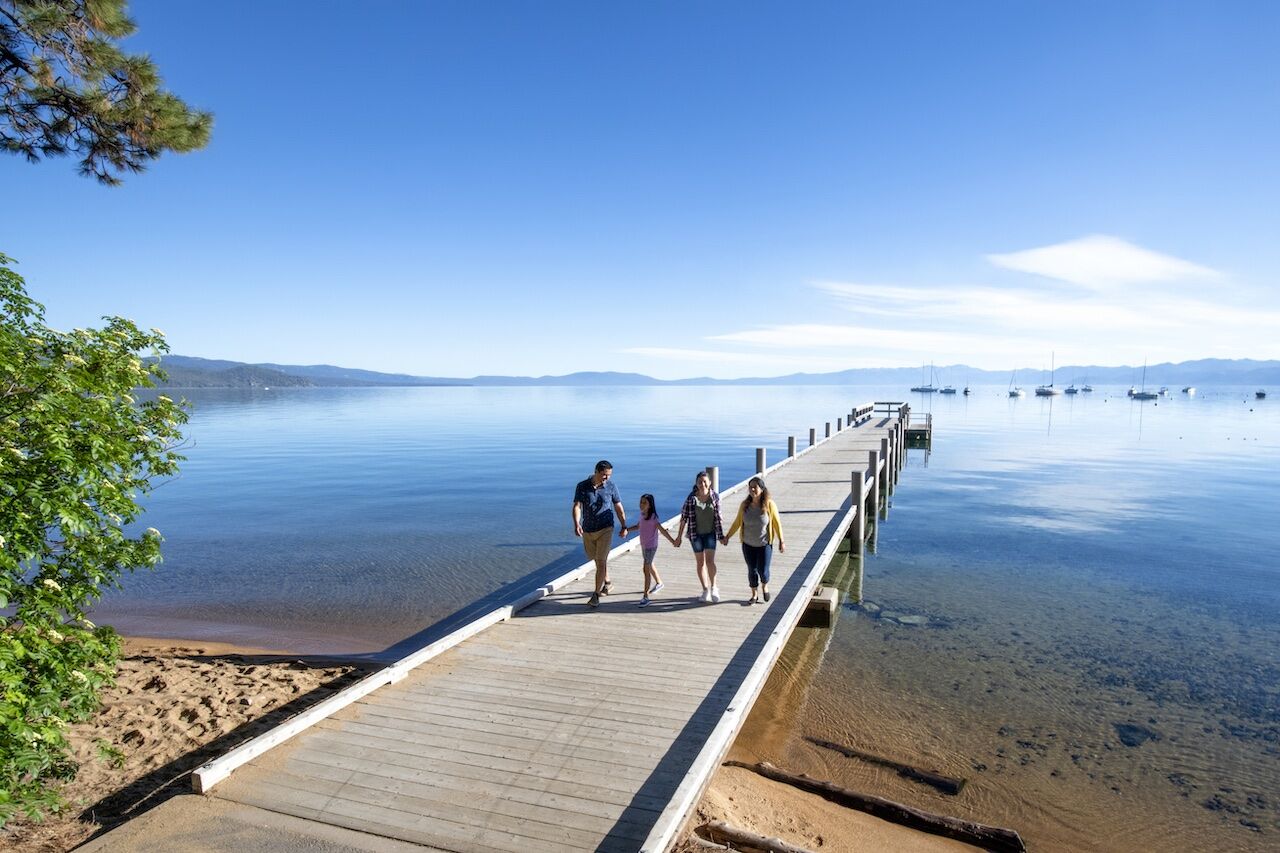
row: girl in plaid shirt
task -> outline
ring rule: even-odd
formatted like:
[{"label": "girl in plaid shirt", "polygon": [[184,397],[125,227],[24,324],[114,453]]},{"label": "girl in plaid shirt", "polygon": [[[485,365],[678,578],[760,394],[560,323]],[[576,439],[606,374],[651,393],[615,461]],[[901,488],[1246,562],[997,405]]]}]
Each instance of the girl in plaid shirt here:
[{"label": "girl in plaid shirt", "polygon": [[709,475],[704,471],[697,473],[694,485],[683,506],[675,545],[680,548],[684,532],[688,527],[690,544],[694,551],[698,576],[703,589],[700,600],[704,602],[720,602],[720,594],[716,581],[715,549],[717,543],[723,536],[719,496],[711,487]]}]

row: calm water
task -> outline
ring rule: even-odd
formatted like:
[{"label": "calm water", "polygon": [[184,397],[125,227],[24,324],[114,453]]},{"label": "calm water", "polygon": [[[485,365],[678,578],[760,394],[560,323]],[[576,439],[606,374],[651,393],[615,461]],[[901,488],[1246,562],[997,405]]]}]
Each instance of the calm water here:
[{"label": "calm water", "polygon": [[[857,772],[803,752],[794,736],[807,731],[900,752],[974,778],[963,807],[980,819],[1006,818],[1046,849],[1263,849],[1280,842],[1280,501],[1280,408],[1240,387],[1139,403],[1112,387],[1073,397],[1008,399],[1004,387],[979,387],[970,398],[908,395],[917,412],[933,411],[936,434],[933,452],[912,451],[876,554],[866,561],[862,595],[877,607],[928,618],[926,626],[904,626],[851,603],[834,632],[823,639],[805,700],[792,700],[785,759],[821,763],[828,777]],[[146,522],[166,534],[166,561],[158,571],[134,576],[99,608],[99,618],[128,633],[215,639],[307,652],[382,652],[433,622],[533,571],[551,572],[582,562],[569,517],[573,485],[606,457],[631,512],[641,491],[653,491],[663,517],[673,516],[697,469],[716,463],[726,484],[751,474],[757,445],[778,460],[791,433],[801,439],[864,400],[908,399],[900,388],[732,388],[330,389],[196,393],[183,474],[151,495]]]}]

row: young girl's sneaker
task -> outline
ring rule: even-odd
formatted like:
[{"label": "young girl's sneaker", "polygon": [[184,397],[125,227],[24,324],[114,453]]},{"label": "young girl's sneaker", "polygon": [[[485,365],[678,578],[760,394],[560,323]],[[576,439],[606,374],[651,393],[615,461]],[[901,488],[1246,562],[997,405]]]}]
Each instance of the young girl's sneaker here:
[{"label": "young girl's sneaker", "polygon": [[664,588],[665,584],[661,582],[659,582],[650,589],[650,594],[654,594],[660,591]]},{"label": "young girl's sneaker", "polygon": [[651,599],[646,596],[641,599],[637,604],[638,607],[645,607],[651,605]]}]

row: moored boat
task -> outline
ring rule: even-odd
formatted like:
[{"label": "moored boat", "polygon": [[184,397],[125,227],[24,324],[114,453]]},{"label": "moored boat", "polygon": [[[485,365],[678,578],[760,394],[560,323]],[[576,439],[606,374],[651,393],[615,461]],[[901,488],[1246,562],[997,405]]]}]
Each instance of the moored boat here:
[{"label": "moored boat", "polygon": [[1053,365],[1054,357],[1051,355],[1051,369],[1050,384],[1038,386],[1035,390],[1036,396],[1040,396],[1049,397],[1061,394],[1061,390],[1055,388],[1054,383],[1054,377],[1055,369]]}]

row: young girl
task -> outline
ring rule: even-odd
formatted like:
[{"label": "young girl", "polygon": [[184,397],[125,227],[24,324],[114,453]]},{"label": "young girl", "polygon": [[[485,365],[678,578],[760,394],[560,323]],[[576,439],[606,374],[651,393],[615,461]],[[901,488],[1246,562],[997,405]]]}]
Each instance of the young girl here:
[{"label": "young girl", "polygon": [[637,606],[644,607],[651,603],[650,594],[659,592],[664,585],[656,569],[654,562],[659,543],[658,536],[660,532],[673,546],[677,544],[675,540],[660,522],[656,508],[653,495],[646,493],[641,496],[639,501],[640,515],[640,522],[627,530],[629,531],[638,529],[643,557],[644,587],[644,594]]},{"label": "young girl", "polygon": [[695,478],[694,485],[683,506],[675,544],[679,548],[687,525],[691,545],[694,552],[698,578],[703,587],[700,601],[705,602],[720,602],[720,594],[716,581],[717,568],[715,561],[716,542],[723,538],[719,494],[711,488],[710,477],[705,471],[700,471]]},{"label": "young girl", "polygon": [[761,588],[765,603],[771,598],[768,588],[772,543],[776,541],[780,552],[785,553],[782,530],[777,509],[762,478],[753,476],[748,485],[748,494],[740,506],[739,513],[721,542],[727,545],[730,537],[741,528],[742,551],[748,568],[748,577],[751,594],[749,604],[757,603],[757,585]]}]

